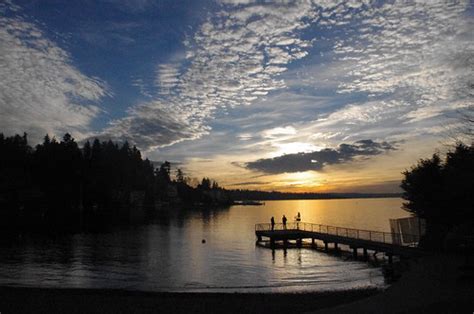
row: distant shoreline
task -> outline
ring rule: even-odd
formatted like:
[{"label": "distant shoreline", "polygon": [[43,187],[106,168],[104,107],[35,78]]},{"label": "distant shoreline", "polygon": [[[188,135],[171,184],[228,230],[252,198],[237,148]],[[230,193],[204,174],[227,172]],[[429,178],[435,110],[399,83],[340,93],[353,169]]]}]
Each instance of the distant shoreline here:
[{"label": "distant shoreline", "polygon": [[[283,194],[274,197],[246,198],[236,198],[236,201],[269,201],[292,200],[330,200],[353,199],[369,199],[392,198],[402,198],[402,193],[384,194],[370,194],[352,193],[348,194],[344,193],[338,194],[340,193],[317,194],[309,193],[280,193]],[[275,193],[273,192],[267,192],[270,193]]]},{"label": "distant shoreline", "polygon": [[310,293],[182,293],[130,291],[111,289],[76,289],[0,287],[0,311],[7,313],[104,313],[131,312],[140,313],[144,312],[179,313],[299,313],[326,308],[356,301],[377,294],[380,290],[373,288],[366,288],[341,291],[318,292]]}]

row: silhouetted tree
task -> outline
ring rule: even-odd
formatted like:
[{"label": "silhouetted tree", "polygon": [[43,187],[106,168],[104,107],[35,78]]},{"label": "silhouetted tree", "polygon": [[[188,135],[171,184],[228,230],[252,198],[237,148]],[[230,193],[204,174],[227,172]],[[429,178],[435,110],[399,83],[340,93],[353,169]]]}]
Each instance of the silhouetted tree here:
[{"label": "silhouetted tree", "polygon": [[136,146],[131,147],[127,141],[120,145],[111,141],[101,141],[95,138],[93,142],[86,141],[81,149],[70,133],[66,133],[60,142],[46,134],[42,143],[33,150],[27,143],[27,134],[8,137],[0,133],[0,228],[19,226],[24,229],[41,228],[71,230],[83,221],[100,225],[126,221],[134,209],[131,204],[153,208],[158,200],[167,203],[186,203],[191,204],[216,202],[211,189],[222,191],[217,184],[207,178],[203,180],[206,195],[202,189],[191,187],[183,173],[179,168],[175,182],[170,179],[171,164],[165,161],[157,170],[148,159],[143,160],[141,153]]},{"label": "silhouetted tree", "polygon": [[403,197],[406,201],[403,206],[408,211],[426,220],[427,232],[424,245],[430,247],[440,246],[447,232],[454,226],[474,222],[474,145],[469,147],[463,144],[458,144],[454,150],[448,153],[444,162],[436,154],[430,159],[422,159],[409,170],[405,171],[401,186],[404,191]]},{"label": "silhouetted tree", "polygon": [[167,183],[171,182],[170,176],[171,168],[171,164],[167,161],[165,161],[160,167],[157,173],[157,177],[161,180]]},{"label": "silhouetted tree", "polygon": [[198,186],[198,189],[206,191],[211,189],[211,180],[208,178],[203,178],[201,182]]},{"label": "silhouetted tree", "polygon": [[178,167],[176,174],[176,179],[177,183],[185,183],[185,177],[183,171],[179,168]]}]

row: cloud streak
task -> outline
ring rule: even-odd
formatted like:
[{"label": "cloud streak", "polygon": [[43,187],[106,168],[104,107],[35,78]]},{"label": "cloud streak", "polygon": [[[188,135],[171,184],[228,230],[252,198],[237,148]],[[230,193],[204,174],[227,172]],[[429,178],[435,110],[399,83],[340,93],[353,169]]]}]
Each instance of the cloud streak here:
[{"label": "cloud streak", "polygon": [[319,151],[304,153],[288,154],[272,158],[266,158],[246,163],[245,166],[247,169],[260,171],[266,173],[273,174],[297,172],[312,171],[323,171],[326,166],[347,163],[359,158],[368,158],[372,156],[379,155],[388,151],[397,150],[393,143],[383,142],[377,142],[370,140],[361,140],[351,144],[341,143],[339,147],[334,149],[330,148],[323,149]]},{"label": "cloud streak", "polygon": [[3,132],[16,133],[28,132],[35,142],[47,133],[58,135],[66,131],[74,133],[78,137],[88,132],[88,126],[99,113],[101,109],[95,104],[108,93],[106,85],[97,78],[86,76],[73,66],[69,54],[51,41],[37,25],[26,21],[17,12],[21,12],[21,8],[8,2],[0,4],[0,66],[2,79],[0,81],[0,123]]}]

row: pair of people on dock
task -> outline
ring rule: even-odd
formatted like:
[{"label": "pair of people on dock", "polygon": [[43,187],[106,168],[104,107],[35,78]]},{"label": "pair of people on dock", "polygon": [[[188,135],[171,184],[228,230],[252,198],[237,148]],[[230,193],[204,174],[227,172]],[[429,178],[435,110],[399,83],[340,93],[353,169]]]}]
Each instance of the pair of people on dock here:
[{"label": "pair of people on dock", "polygon": [[[287,219],[285,215],[283,215],[282,219],[283,225],[283,229],[286,229],[286,223]],[[274,231],[275,224],[275,220],[273,216],[271,218],[271,230]]]}]

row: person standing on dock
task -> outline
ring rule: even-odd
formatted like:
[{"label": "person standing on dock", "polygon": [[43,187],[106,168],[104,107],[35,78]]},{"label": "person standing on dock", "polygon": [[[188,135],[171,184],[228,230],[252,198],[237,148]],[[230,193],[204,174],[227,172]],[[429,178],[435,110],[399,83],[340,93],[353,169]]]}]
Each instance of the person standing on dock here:
[{"label": "person standing on dock", "polygon": [[271,218],[271,230],[274,231],[275,221],[273,215]]},{"label": "person standing on dock", "polygon": [[283,225],[283,229],[286,230],[287,229],[286,225],[287,219],[285,215],[283,215],[282,219]]},{"label": "person standing on dock", "polygon": [[299,211],[296,217],[295,217],[297,229],[299,230],[299,224],[301,220],[301,215]]}]

